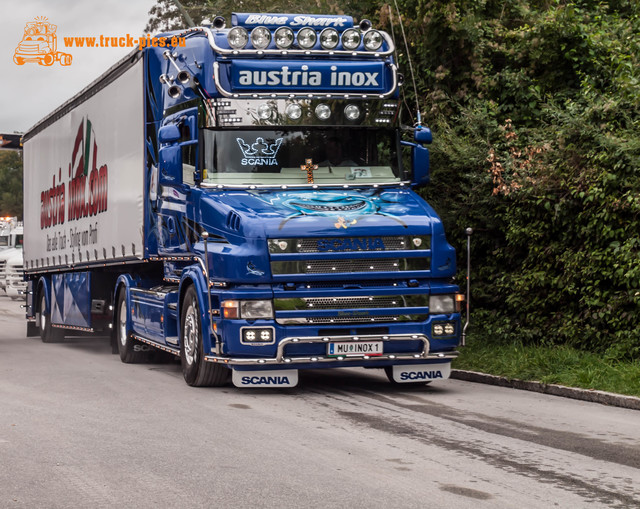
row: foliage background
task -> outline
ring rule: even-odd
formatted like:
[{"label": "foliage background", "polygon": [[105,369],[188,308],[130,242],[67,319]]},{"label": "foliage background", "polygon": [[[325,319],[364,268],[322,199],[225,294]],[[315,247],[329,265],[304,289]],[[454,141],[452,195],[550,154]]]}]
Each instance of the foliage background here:
[{"label": "foliage background", "polygon": [[[294,12],[350,14],[396,34],[399,63],[407,79],[404,89],[404,101],[414,113],[417,100],[424,124],[433,128],[432,184],[420,192],[441,213],[451,243],[464,253],[464,227],[473,226],[473,337],[484,342],[509,342],[514,340],[533,345],[566,344],[603,355],[612,361],[640,357],[640,194],[640,3],[634,0],[595,1],[527,0],[397,0],[408,44],[403,44],[397,8],[379,0],[253,0],[186,0],[181,2],[196,22],[219,13],[229,19],[230,12]],[[170,0],[157,0],[146,30],[152,32],[186,26]],[[415,69],[417,98],[409,77],[407,48]],[[6,177],[5,163],[0,161],[0,185]],[[2,209],[12,197],[2,193]]]}]

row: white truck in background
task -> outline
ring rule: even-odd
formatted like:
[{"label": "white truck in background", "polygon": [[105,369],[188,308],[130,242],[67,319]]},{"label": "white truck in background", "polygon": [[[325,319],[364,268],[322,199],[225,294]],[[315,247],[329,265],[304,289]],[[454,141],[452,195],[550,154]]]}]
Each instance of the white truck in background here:
[{"label": "white truck in background", "polygon": [[21,298],[27,286],[24,280],[23,257],[23,226],[21,222],[18,222],[16,217],[2,217],[0,220],[0,289],[4,290],[12,299],[17,299]]}]

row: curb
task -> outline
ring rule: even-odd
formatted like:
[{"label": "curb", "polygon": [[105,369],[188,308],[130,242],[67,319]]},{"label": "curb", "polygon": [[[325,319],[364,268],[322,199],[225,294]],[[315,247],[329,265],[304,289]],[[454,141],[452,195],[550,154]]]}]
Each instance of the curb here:
[{"label": "curb", "polygon": [[632,396],[621,395],[603,391],[574,388],[553,384],[549,384],[533,381],[526,381],[481,373],[477,372],[452,369],[450,378],[466,381],[486,384],[553,395],[563,397],[612,406],[636,410],[640,410],[640,398]]}]

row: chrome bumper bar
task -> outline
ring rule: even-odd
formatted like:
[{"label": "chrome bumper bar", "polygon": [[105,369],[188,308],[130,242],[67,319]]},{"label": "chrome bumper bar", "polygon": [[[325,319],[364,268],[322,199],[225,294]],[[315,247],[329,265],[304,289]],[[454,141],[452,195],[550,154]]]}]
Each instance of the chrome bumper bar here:
[{"label": "chrome bumper bar", "polygon": [[[232,365],[257,365],[261,366],[268,365],[282,365],[306,363],[326,363],[370,361],[373,365],[377,361],[398,360],[403,361],[455,359],[460,353],[456,351],[441,353],[429,353],[430,346],[428,338],[421,334],[399,334],[395,335],[372,335],[350,336],[312,337],[291,337],[280,340],[275,358],[233,358],[216,355],[208,355],[204,357],[205,361],[221,363]],[[420,340],[423,344],[422,351],[414,353],[384,353],[380,355],[342,356],[313,355],[309,356],[285,356],[285,348],[290,345],[303,344],[341,342],[386,341],[411,341]]]}]

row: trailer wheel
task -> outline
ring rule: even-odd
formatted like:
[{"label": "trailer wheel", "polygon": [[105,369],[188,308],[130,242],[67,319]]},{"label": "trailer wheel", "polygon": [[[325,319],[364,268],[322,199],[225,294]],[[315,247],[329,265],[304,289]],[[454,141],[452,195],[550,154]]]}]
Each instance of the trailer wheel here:
[{"label": "trailer wheel", "polygon": [[38,323],[42,342],[47,343],[53,343],[62,342],[64,338],[64,333],[62,330],[52,327],[50,317],[50,313],[47,313],[46,308],[46,297],[43,289],[40,293],[39,314],[39,319]]},{"label": "trailer wheel", "polygon": [[223,365],[207,362],[204,358],[200,312],[196,292],[192,285],[187,290],[182,305],[181,320],[180,324],[181,330],[181,342],[180,353],[183,376],[188,385],[197,387],[222,386],[226,384],[229,378],[230,370]]},{"label": "trailer wheel", "polygon": [[126,293],[124,288],[119,289],[116,308],[116,338],[118,350],[122,363],[139,363],[145,360],[150,347],[141,343],[133,338],[128,328],[128,315]]}]

